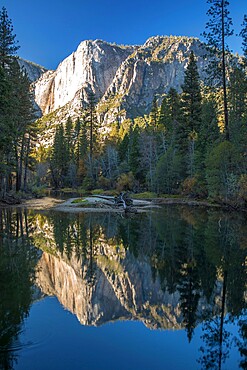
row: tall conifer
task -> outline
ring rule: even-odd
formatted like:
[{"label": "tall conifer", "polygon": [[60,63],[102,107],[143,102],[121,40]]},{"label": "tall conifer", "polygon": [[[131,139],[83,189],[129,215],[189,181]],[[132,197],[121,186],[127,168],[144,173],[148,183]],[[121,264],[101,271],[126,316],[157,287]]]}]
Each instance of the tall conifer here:
[{"label": "tall conifer", "polygon": [[222,89],[223,93],[224,117],[225,130],[225,134],[226,140],[230,139],[228,112],[227,82],[227,59],[226,55],[229,50],[226,40],[229,37],[233,35],[232,22],[228,8],[229,6],[229,1],[225,0],[207,0],[207,2],[210,6],[209,11],[208,9],[207,14],[210,18],[206,25],[206,30],[203,35],[207,41],[210,48],[215,58],[214,68],[211,70],[214,71],[214,78],[217,70],[219,73],[219,84]]},{"label": "tall conifer", "polygon": [[[16,172],[16,190],[24,189],[23,182],[27,184],[27,176],[28,156],[30,151],[32,127],[33,115],[33,106],[30,93],[30,82],[25,71],[21,69],[15,55],[19,47],[15,39],[16,35],[13,32],[12,22],[8,17],[7,10],[3,7],[0,13],[0,65],[1,71],[0,75],[1,83],[0,122],[0,141],[5,145],[1,154],[2,163],[0,171],[3,170],[0,174],[0,185],[2,189],[11,190],[12,184],[13,173]],[[5,196],[3,190],[1,195]]]},{"label": "tall conifer", "polygon": [[11,61],[11,57],[16,54],[17,50],[19,49],[18,42],[15,40],[16,36],[13,32],[13,29],[12,22],[9,18],[5,7],[2,7],[2,9],[0,13],[0,62],[2,67],[3,67]]},{"label": "tall conifer", "polygon": [[182,86],[182,107],[183,115],[186,125],[186,131],[188,134],[194,131],[198,132],[200,126],[201,116],[201,103],[202,99],[201,95],[200,80],[197,66],[194,53],[192,51],[189,58],[189,62],[187,68],[185,72],[184,84]]},{"label": "tall conifer", "polygon": [[240,33],[240,35],[242,38],[242,47],[246,61],[247,59],[247,15],[244,15],[244,19],[242,25],[242,29]]},{"label": "tall conifer", "polygon": [[181,102],[183,117],[183,123],[180,127],[179,133],[180,149],[184,157],[185,162],[187,167],[187,173],[189,176],[193,176],[195,171],[194,158],[195,160],[195,143],[198,137],[198,133],[200,129],[201,117],[201,100],[202,102],[200,83],[199,75],[195,58],[193,51],[192,51],[189,58],[189,62],[187,68],[185,72],[184,84],[182,86],[182,98]]}]

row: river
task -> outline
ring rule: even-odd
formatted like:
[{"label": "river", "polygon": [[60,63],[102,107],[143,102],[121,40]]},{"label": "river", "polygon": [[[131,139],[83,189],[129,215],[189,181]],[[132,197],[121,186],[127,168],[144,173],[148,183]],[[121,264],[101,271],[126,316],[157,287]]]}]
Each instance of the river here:
[{"label": "river", "polygon": [[247,363],[246,276],[247,250],[247,230],[246,215],[207,208],[169,205],[149,212],[126,217],[116,214],[65,213],[49,210],[29,210],[22,208],[10,208],[0,209],[0,369],[29,370],[80,370],[84,369],[129,370],[167,369],[172,370],[215,369],[246,369]]}]

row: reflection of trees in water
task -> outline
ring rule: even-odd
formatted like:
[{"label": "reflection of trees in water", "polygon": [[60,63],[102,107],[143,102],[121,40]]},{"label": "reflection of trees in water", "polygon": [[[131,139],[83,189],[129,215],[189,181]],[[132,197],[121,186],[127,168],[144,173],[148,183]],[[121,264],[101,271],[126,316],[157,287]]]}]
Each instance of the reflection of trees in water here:
[{"label": "reflection of trees in water", "polygon": [[82,266],[87,267],[86,278],[90,284],[95,282],[95,273],[97,269],[101,252],[101,242],[112,246],[111,252],[117,257],[120,245],[137,260],[148,261],[152,270],[154,280],[159,279],[163,291],[170,294],[180,292],[180,308],[183,315],[183,324],[186,328],[189,342],[192,338],[194,329],[199,322],[205,321],[203,328],[204,351],[200,361],[206,366],[208,360],[208,367],[213,356],[215,363],[219,367],[227,354],[226,349],[231,341],[225,327],[227,313],[228,320],[240,315],[245,305],[246,275],[246,247],[247,236],[245,218],[240,214],[234,214],[218,211],[199,209],[195,210],[187,207],[166,207],[162,211],[153,213],[136,215],[134,219],[124,219],[112,214],[102,215],[92,214],[63,215],[56,213],[50,214],[46,217],[53,226],[53,235],[57,249],[69,259],[73,251],[82,261]]},{"label": "reflection of trees in water", "polygon": [[232,342],[230,332],[225,329],[224,325],[228,319],[226,319],[225,313],[226,299],[227,277],[227,272],[224,272],[223,279],[223,283],[221,301],[217,312],[211,313],[210,318],[207,318],[203,324],[203,333],[202,337],[204,346],[201,346],[200,350],[202,354],[198,362],[206,369],[218,369],[220,370],[222,365],[225,361],[229,355],[230,349]]},{"label": "reflection of trees in water", "polygon": [[[241,316],[232,317],[229,313],[224,315],[223,302],[225,297],[222,297],[222,301],[221,312],[214,316],[207,319],[203,324],[203,332],[202,336],[203,344],[200,349],[201,355],[199,361],[203,369],[222,369],[223,364],[229,356],[232,345],[237,346],[241,359],[238,368],[247,369],[247,334],[246,313],[245,309],[241,311]],[[239,325],[239,332],[237,336],[233,335],[230,331],[228,325],[232,323]]]},{"label": "reflection of trees in water", "polygon": [[14,348],[18,346],[18,336],[21,330],[21,326],[24,318],[27,317],[32,299],[32,283],[34,276],[34,271],[37,261],[37,251],[31,244],[29,233],[30,226],[28,220],[27,213],[20,210],[14,211],[10,209],[2,209],[0,212],[0,301],[0,369],[12,369],[16,360],[14,352]]},{"label": "reflection of trees in water", "polygon": [[180,299],[181,309],[183,316],[183,321],[187,334],[189,342],[191,341],[193,334],[195,328],[197,323],[197,312],[198,304],[200,296],[200,282],[199,277],[198,270],[196,266],[193,261],[190,261],[185,264],[187,265],[182,266],[181,273],[181,281],[179,287],[178,285],[178,290],[180,294]]},{"label": "reflection of trees in water", "polygon": [[240,354],[241,358],[240,364],[240,368],[245,369],[247,369],[247,317],[247,312],[245,311],[243,316],[239,321],[238,326],[239,324],[239,337],[236,342],[239,349]]},{"label": "reflection of trees in water", "polygon": [[[235,338],[231,338],[231,334],[226,328],[226,324],[232,322],[241,315],[246,305],[245,299],[246,281],[246,266],[245,262],[246,256],[246,251],[241,247],[242,237],[241,231],[243,226],[244,219],[235,215],[221,214],[217,224],[214,214],[207,224],[207,228],[205,244],[210,256],[211,261],[215,264],[218,272],[217,277],[221,284],[221,300],[217,305],[215,301],[210,313],[209,311],[208,317],[203,326],[203,333],[202,337],[204,344],[201,348],[202,355],[199,362],[206,368],[215,369],[221,369],[224,362],[229,355],[231,345],[239,341]],[[214,313],[214,307],[219,309]],[[237,220],[232,218],[237,216]]]},{"label": "reflection of trees in water", "polygon": [[[51,226],[51,228],[48,227],[49,232],[43,234],[41,239],[39,237],[38,244],[39,248],[52,254],[59,254],[67,259],[69,261],[75,255],[81,262],[84,273],[84,279],[86,279],[90,285],[94,285],[96,276],[96,260],[99,253],[101,242],[103,241],[112,239],[116,245],[118,242],[117,235],[112,218],[107,214],[100,217],[90,214],[89,215],[81,214],[76,215],[60,214],[55,212],[47,214],[47,221]],[[36,216],[36,224],[40,224],[39,213]],[[34,235],[35,241],[38,238]],[[40,226],[36,228],[40,230]],[[51,241],[47,241],[48,237]],[[50,248],[46,248],[48,244]]]},{"label": "reflection of trees in water", "polygon": [[90,285],[93,286],[95,282],[96,276],[95,270],[96,272],[95,254],[94,237],[95,235],[93,231],[93,225],[92,227],[91,217],[89,220],[88,238],[88,242],[86,245],[86,251],[85,255],[87,258],[88,262],[86,275],[85,277]]},{"label": "reflection of trees in water", "polygon": [[[162,290],[170,294],[180,292],[180,309],[183,315],[183,324],[187,332],[189,341],[192,340],[194,329],[198,323],[204,320],[202,337],[203,341],[200,363],[206,368],[220,367],[227,355],[228,347],[232,342],[225,324],[241,315],[245,307],[246,275],[246,246],[247,236],[245,220],[240,214],[234,214],[177,207],[168,207],[159,212],[135,215],[134,219],[125,219],[112,214],[61,214],[56,212],[29,214],[20,210],[12,211],[5,209],[0,212],[0,345],[5,350],[0,353],[0,365],[5,369],[13,368],[15,359],[12,349],[16,344],[23,320],[28,314],[32,298],[32,283],[37,256],[33,243],[51,254],[63,256],[67,262],[74,258],[80,261],[85,280],[92,286],[96,285],[97,271],[102,264],[109,264],[105,270],[108,279],[114,280],[121,269],[121,259],[131,255],[131,263],[146,261],[151,268],[154,281],[159,281]],[[246,321],[242,319],[239,322],[239,338],[235,340],[242,358],[241,368],[246,368]],[[113,266],[114,259],[118,262]],[[102,260],[103,249],[105,254]]]},{"label": "reflection of trees in water", "polygon": [[[63,215],[55,213],[48,216],[49,220],[53,225],[54,238],[57,249],[70,258],[72,250],[79,256],[90,257],[92,242],[95,247],[95,256],[101,239],[113,245],[123,244],[125,249],[133,253],[137,258],[148,257],[155,275],[159,277],[164,289],[168,289],[170,293],[175,292],[185,276],[192,276],[197,279],[203,293],[209,302],[212,296],[219,272],[229,265],[228,272],[228,297],[232,312],[238,312],[238,305],[242,307],[244,303],[244,294],[246,273],[244,263],[246,252],[241,246],[243,235],[242,231],[245,220],[240,216],[232,216],[227,214],[222,218],[223,213],[206,211],[187,211],[186,216],[181,215],[180,208],[174,209],[167,208],[161,214],[157,213],[150,215],[138,215],[133,219],[122,219],[114,215]],[[236,279],[240,287],[240,295],[236,289]]]}]

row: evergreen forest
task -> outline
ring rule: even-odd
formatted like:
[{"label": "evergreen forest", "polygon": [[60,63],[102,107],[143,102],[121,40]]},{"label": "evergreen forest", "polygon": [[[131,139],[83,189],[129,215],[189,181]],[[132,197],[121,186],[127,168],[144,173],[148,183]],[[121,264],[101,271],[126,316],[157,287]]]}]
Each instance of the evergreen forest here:
[{"label": "evergreen forest", "polygon": [[110,193],[124,191],[151,194],[155,197],[185,197],[208,200],[236,208],[246,208],[247,200],[247,15],[243,15],[242,27],[239,36],[242,40],[243,56],[236,56],[230,52],[227,41],[233,34],[233,24],[229,11],[229,1],[208,0],[208,19],[203,36],[207,43],[208,50],[212,55],[212,61],[207,72],[207,81],[202,82],[199,76],[196,56],[191,52],[187,67],[184,72],[184,80],[180,93],[173,88],[166,93],[154,96],[150,114],[115,122],[107,133],[100,124],[97,112],[97,102],[94,94],[89,92],[87,106],[81,107],[81,114],[75,121],[69,116],[65,123],[57,122],[53,141],[50,147],[44,147],[38,142],[45,129],[42,119],[38,121],[35,115],[32,92],[26,71],[20,68],[17,55],[19,47],[12,23],[8,16],[6,8],[2,8],[0,15],[0,199],[5,202],[27,196],[25,194],[40,195],[48,188],[57,189],[70,188],[88,192],[96,189]]}]

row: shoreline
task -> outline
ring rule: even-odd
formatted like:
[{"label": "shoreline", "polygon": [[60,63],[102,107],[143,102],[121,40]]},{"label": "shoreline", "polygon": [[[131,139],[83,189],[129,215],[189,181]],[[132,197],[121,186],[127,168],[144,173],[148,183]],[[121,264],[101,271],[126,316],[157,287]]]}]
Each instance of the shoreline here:
[{"label": "shoreline", "polygon": [[1,202],[0,203],[0,208],[24,208],[31,209],[44,210],[53,208],[55,205],[64,202],[64,200],[62,200],[50,197],[45,197],[41,198],[36,198],[24,199],[21,203],[15,204],[8,204]]},{"label": "shoreline", "polygon": [[[122,210],[109,207],[97,207],[97,203],[103,198],[95,196],[81,197],[76,197],[65,200],[55,198],[46,196],[42,198],[33,198],[25,200],[21,203],[17,204],[7,204],[0,202],[0,208],[23,208],[37,210],[51,210],[65,212],[89,212],[100,213],[109,212],[114,213],[125,212]],[[132,198],[134,202],[134,208],[137,208],[138,213],[149,211],[153,209],[161,208],[164,205],[182,205],[192,207],[201,207],[221,209],[227,211],[246,212],[246,209],[235,208],[230,205],[211,203],[205,200],[197,200],[185,198],[160,198],[140,199]],[[79,203],[74,203],[72,202],[83,198],[87,200],[87,204]],[[112,196],[107,198],[113,198]],[[106,201],[105,205],[107,205]]]}]

